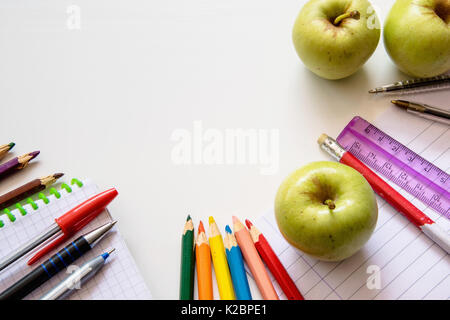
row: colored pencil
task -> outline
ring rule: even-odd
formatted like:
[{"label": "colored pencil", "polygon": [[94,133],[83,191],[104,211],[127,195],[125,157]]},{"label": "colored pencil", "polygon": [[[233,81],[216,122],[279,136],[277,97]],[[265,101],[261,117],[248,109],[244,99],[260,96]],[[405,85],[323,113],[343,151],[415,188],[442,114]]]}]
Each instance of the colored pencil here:
[{"label": "colored pencil", "polygon": [[265,237],[249,220],[244,220],[248,228],[253,241],[258,252],[285,294],[288,300],[304,300],[304,298],[282,264],[273,250]]},{"label": "colored pencil", "polygon": [[227,225],[225,229],[226,233],[224,240],[224,245],[226,250],[226,254],[236,295],[238,300],[252,300],[252,298],[246,273],[245,271],[242,253],[232,232],[230,227]]},{"label": "colored pencil", "polygon": [[48,186],[56,182],[59,178],[63,176],[63,173],[55,173],[57,174],[50,175],[39,179],[35,179],[5,194],[0,196],[0,210],[7,208],[12,205],[38,192],[44,190]]},{"label": "colored pencil", "polygon": [[183,232],[182,239],[181,261],[180,284],[180,300],[193,300],[194,284],[194,265],[195,261],[194,254],[194,229],[193,222],[189,214],[188,215]]},{"label": "colored pencil", "polygon": [[4,157],[8,151],[9,152],[15,145],[15,143],[11,142],[12,143],[1,145],[0,146],[0,159]]},{"label": "colored pencil", "polygon": [[235,300],[235,295],[234,291],[231,277],[225,253],[225,250],[223,242],[222,237],[216,224],[213,217],[209,217],[210,234],[209,241],[211,249],[211,254],[215,272],[219,293],[221,300]]},{"label": "colored pencil", "polygon": [[208,241],[202,221],[200,221],[198,229],[198,234],[197,238],[195,251],[196,255],[197,275],[198,289],[198,296],[199,300],[214,300],[213,293],[212,273],[211,260],[211,256],[210,247]]},{"label": "colored pencil", "polygon": [[0,178],[2,178],[16,170],[20,170],[26,167],[30,161],[36,157],[39,153],[39,151],[33,151],[35,152],[28,153],[18,157],[16,157],[2,164],[0,164]]},{"label": "colored pencil", "polygon": [[238,219],[237,217],[233,216],[233,221],[234,231],[237,242],[241,249],[245,260],[252,274],[264,300],[278,300],[278,297],[265,267],[256,249],[252,239],[249,232],[245,227]]}]

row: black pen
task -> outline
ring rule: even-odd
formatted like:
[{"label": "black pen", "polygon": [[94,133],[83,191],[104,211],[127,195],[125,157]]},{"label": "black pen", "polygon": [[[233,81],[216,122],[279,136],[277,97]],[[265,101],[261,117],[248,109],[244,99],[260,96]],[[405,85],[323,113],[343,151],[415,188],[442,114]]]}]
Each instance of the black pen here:
[{"label": "black pen", "polygon": [[78,258],[88,251],[100,241],[114,225],[117,222],[113,221],[106,224],[86,234],[79,237],[39,266],[0,294],[0,300],[22,299],[23,298],[55,275],[66,267],[74,262]]}]

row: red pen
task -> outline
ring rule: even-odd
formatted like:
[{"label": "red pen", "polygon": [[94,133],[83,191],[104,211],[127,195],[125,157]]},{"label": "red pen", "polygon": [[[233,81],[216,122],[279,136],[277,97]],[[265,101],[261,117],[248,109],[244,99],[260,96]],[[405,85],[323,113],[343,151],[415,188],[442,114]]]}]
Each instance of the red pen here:
[{"label": "red pen", "polygon": [[60,234],[58,237],[41,249],[27,262],[29,266],[38,260],[43,256],[64,242],[85,226],[102,212],[106,207],[118,194],[116,188],[112,188],[94,196],[70,210],[60,217],[55,219],[55,223],[45,232],[15,251],[0,263],[0,271],[2,270],[49,239],[54,237],[55,235]]},{"label": "red pen", "polygon": [[424,213],[416,207],[370,169],[353,155],[341,146],[333,139],[325,134],[323,134],[319,137],[318,142],[321,148],[341,163],[349,166],[353,168],[363,175],[375,192],[388,202],[392,206],[406,217],[432,240],[448,253],[450,253],[450,236],[438,225]]}]

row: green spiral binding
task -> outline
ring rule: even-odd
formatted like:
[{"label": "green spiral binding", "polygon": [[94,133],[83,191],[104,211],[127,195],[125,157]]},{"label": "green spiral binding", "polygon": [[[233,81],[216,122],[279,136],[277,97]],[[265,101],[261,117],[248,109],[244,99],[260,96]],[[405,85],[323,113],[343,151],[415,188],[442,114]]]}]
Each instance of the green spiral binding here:
[{"label": "green spiral binding", "polygon": [[16,207],[22,215],[23,216],[24,216],[28,213],[27,212],[19,202],[18,204],[17,202]]},{"label": "green spiral binding", "polygon": [[[56,188],[52,187],[49,190],[49,195],[54,195],[56,199],[61,199],[61,194]],[[3,210],[3,212],[8,218],[12,222],[16,221],[16,218],[8,208]],[[19,211],[22,216],[25,216],[27,213],[26,209],[20,203],[16,203],[15,208]],[[41,199],[44,203],[46,205],[50,203],[50,199],[41,191],[38,195],[38,199]],[[39,209],[38,205],[31,197],[26,199],[26,203],[31,205],[34,211]],[[76,178],[73,178],[70,183],[70,185],[77,185],[79,188],[83,187],[83,182]],[[66,190],[67,193],[72,193],[72,188],[67,184],[63,182],[59,188]],[[5,226],[4,222],[0,218],[0,228]]]}]

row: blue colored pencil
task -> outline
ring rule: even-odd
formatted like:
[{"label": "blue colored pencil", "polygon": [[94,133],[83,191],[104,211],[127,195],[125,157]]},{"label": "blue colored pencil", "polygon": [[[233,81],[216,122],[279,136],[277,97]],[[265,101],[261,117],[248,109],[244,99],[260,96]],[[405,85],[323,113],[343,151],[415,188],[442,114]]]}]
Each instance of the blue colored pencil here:
[{"label": "blue colored pencil", "polygon": [[232,232],[231,228],[227,225],[225,229],[226,230],[226,234],[224,238],[224,245],[226,250],[226,254],[233,284],[237,300],[252,300],[252,298],[246,273],[245,271],[242,253]]}]

